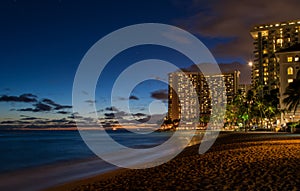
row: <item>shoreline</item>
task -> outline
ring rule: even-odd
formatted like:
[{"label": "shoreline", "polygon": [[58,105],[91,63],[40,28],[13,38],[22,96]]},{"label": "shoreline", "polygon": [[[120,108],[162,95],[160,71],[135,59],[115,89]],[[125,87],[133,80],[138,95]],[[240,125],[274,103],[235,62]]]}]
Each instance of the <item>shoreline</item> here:
[{"label": "shoreline", "polygon": [[56,185],[66,184],[65,183],[87,178],[87,177],[91,177],[111,171],[115,170],[118,168],[109,164],[102,160],[97,157],[91,157],[84,159],[79,159],[66,161],[34,167],[32,167],[0,174],[0,190],[31,191],[35,191],[50,188]]},{"label": "shoreline", "polygon": [[[69,182],[92,177],[101,174],[115,170],[120,169],[120,168],[113,165],[109,164],[96,156],[89,157],[78,159],[72,160],[74,159],[51,163],[15,170],[0,173],[0,190],[27,190],[31,191],[44,189]],[[193,139],[190,144],[195,144],[199,142],[202,138],[201,133]],[[41,184],[34,184],[38,182]],[[142,146],[137,148],[143,148]]]},{"label": "shoreline", "polygon": [[[187,147],[183,152],[167,163],[160,166],[147,169],[134,170],[130,169],[117,169],[90,177],[68,182],[44,190],[48,191],[57,190],[61,191],[68,190],[93,190],[97,189],[104,190],[129,190],[136,189],[163,190],[178,189],[178,190],[209,189],[216,188],[224,190],[233,188],[249,190],[259,188],[270,188],[275,189],[274,185],[284,188],[285,185],[292,190],[295,189],[294,183],[299,185],[299,181],[292,177],[299,177],[300,173],[300,164],[297,163],[300,159],[300,135],[295,134],[277,133],[229,133],[218,138],[212,148],[208,150],[205,154],[199,155],[198,150],[199,145]],[[245,179],[241,178],[243,174],[249,176]],[[261,174],[255,175],[258,170],[262,171]],[[273,161],[278,166],[274,166],[269,160]],[[238,174],[242,172],[240,181]],[[215,160],[220,158],[220,164]],[[228,181],[227,175],[232,178]],[[285,170],[289,168],[290,174]],[[271,178],[267,177],[269,171]],[[266,182],[262,182],[259,177]],[[230,166],[226,163],[232,163]],[[280,184],[281,177],[283,180]],[[219,180],[222,184],[218,183]],[[254,183],[252,179],[255,179]]]}]

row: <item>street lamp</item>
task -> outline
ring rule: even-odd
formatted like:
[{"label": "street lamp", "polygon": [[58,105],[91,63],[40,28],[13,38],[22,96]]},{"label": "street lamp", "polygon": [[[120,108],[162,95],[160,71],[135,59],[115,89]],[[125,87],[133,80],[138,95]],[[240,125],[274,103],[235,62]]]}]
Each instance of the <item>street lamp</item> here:
[{"label": "street lamp", "polygon": [[253,66],[253,62],[251,61],[249,61],[248,64],[251,68]]}]

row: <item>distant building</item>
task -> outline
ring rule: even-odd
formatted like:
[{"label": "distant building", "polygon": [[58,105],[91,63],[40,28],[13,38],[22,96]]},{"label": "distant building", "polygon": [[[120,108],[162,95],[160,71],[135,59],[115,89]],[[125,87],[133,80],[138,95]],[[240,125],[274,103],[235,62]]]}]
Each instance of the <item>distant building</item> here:
[{"label": "distant building", "polygon": [[251,84],[239,84],[238,87],[239,91],[243,94],[247,94],[247,93],[251,88]]},{"label": "distant building", "polygon": [[254,27],[250,32],[254,40],[254,55],[255,57],[252,68],[252,85],[263,85],[265,86],[264,90],[268,92],[273,89],[279,88],[279,67],[274,53],[282,49],[287,48],[295,44],[300,43],[300,20],[298,21],[291,21],[278,23],[259,25]]},{"label": "distant building", "polygon": [[[213,75],[205,76],[201,73],[197,72],[176,72],[169,74],[169,89],[168,112],[168,116],[171,120],[180,119],[190,119],[195,117],[199,118],[199,114],[202,115],[210,115],[212,108],[212,103],[224,103],[224,104],[232,102],[234,96],[238,90],[239,78],[240,72],[236,71],[231,73],[226,73],[219,75]],[[199,104],[199,108],[195,108],[197,101]],[[184,116],[180,116],[183,112]],[[224,86],[226,90],[224,93]],[[196,94],[192,92],[195,90]],[[215,95],[210,95],[213,93]],[[213,88],[213,91],[210,90]]]},{"label": "distant building", "polygon": [[[279,93],[280,109],[285,109],[286,107],[287,106],[283,103],[283,99],[287,96],[282,95],[284,94],[286,89],[291,82],[296,79],[300,79],[300,44],[295,45],[277,52],[276,54],[279,66],[280,66],[280,78],[279,85],[280,83]],[[285,113],[287,114],[281,116],[281,123],[296,121],[300,120],[300,109],[298,106],[298,108],[295,115],[291,112]]]}]

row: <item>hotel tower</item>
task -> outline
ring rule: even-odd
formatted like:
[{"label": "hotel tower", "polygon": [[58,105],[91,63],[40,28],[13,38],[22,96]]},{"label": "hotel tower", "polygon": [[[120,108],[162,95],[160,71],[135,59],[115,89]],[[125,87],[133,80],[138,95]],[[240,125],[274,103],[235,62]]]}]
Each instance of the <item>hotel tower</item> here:
[{"label": "hotel tower", "polygon": [[300,42],[300,20],[298,21],[293,21],[277,23],[260,25],[254,27],[250,32],[254,40],[254,60],[252,68],[252,86],[263,85],[265,92],[269,92],[270,90],[279,88],[279,78],[280,74],[279,69],[279,64],[274,53],[280,50],[290,47]]}]

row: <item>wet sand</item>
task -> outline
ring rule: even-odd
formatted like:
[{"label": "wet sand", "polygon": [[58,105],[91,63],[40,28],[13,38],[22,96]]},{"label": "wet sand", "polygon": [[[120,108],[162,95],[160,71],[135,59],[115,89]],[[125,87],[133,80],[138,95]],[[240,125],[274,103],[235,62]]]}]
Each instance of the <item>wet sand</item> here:
[{"label": "wet sand", "polygon": [[199,145],[192,146],[187,148],[174,159],[162,165],[152,168],[138,170],[122,169],[89,178],[71,182],[48,190],[72,190],[76,191],[89,190],[296,190],[300,190],[300,134],[254,133],[232,133],[218,138],[213,146],[203,155],[198,154]]}]

